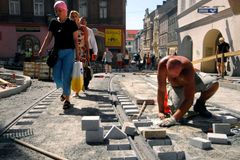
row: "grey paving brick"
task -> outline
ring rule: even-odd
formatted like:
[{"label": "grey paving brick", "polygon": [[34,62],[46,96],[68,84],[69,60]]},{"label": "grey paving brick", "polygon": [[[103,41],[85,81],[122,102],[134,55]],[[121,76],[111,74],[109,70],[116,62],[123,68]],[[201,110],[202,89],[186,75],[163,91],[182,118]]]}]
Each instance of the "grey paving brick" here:
[{"label": "grey paving brick", "polygon": [[101,142],[99,143],[103,142],[104,139],[103,134],[104,132],[103,127],[99,127],[99,129],[95,131],[91,131],[87,130],[86,133],[86,142],[93,143],[94,143]]},{"label": "grey paving brick", "polygon": [[229,135],[230,133],[231,125],[228,123],[213,123],[212,125],[213,129],[213,133],[220,133]]},{"label": "grey paving brick", "polygon": [[121,105],[133,105],[133,103],[131,102],[120,102]]},{"label": "grey paving brick", "polygon": [[107,146],[107,150],[130,150],[131,148],[130,144],[127,138],[119,140],[112,140],[114,139],[109,140],[109,144]]},{"label": "grey paving brick", "polygon": [[103,130],[110,130],[111,129],[113,125],[121,129],[122,128],[120,123],[118,122],[101,122],[101,126],[105,129]]},{"label": "grey paving brick", "polygon": [[143,137],[148,138],[146,139],[150,139],[157,138],[155,139],[162,138],[166,138],[166,130],[161,128],[147,128],[143,130],[142,133]]},{"label": "grey paving brick", "polygon": [[105,136],[104,139],[123,139],[127,137],[127,135],[118,128],[119,127],[113,126],[112,127]]},{"label": "grey paving brick", "polygon": [[190,138],[189,142],[191,145],[201,149],[210,149],[211,148],[211,144],[210,140],[204,139],[200,137],[193,137],[195,138]]},{"label": "grey paving brick", "polygon": [[175,150],[174,152],[173,146],[153,146],[153,149],[158,156],[161,160],[177,160],[178,158],[178,154]]},{"label": "grey paving brick", "polygon": [[83,116],[82,119],[82,130],[93,131],[99,130],[100,124],[100,117],[98,116]]},{"label": "grey paving brick", "polygon": [[172,143],[171,139],[167,137],[168,138],[160,139],[147,139],[147,143],[152,147],[154,146],[165,145],[172,145]]},{"label": "grey paving brick", "polygon": [[153,125],[153,122],[149,121],[151,120],[145,119],[142,119],[138,120],[132,120],[132,121],[136,127],[147,127]]},{"label": "grey paving brick", "polygon": [[136,129],[135,125],[131,122],[124,122],[122,129],[122,131],[126,133],[128,135],[134,136],[136,131]]},{"label": "grey paving brick", "polygon": [[110,151],[108,152],[110,159],[111,160],[137,160],[137,158],[136,153],[132,150],[126,150],[122,151],[118,150],[119,151]]},{"label": "grey paving brick", "polygon": [[138,106],[134,105],[124,105],[121,107],[125,110],[126,109],[138,109]]},{"label": "grey paving brick", "polygon": [[122,102],[133,102],[129,99],[119,99],[120,104]]},{"label": "grey paving brick", "polygon": [[130,116],[131,115],[138,114],[139,112],[139,110],[137,109],[125,109],[125,111],[126,115]]},{"label": "grey paving brick", "polygon": [[228,139],[226,134],[214,133],[208,133],[207,135],[207,139],[208,139],[212,142],[210,143],[224,144],[228,144]]}]

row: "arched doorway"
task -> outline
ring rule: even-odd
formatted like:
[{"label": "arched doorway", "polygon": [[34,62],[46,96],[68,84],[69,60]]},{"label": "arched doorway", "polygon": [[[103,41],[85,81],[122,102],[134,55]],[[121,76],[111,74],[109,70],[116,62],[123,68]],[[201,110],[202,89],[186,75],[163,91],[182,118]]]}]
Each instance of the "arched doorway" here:
[{"label": "arched doorway", "polygon": [[188,36],[184,37],[184,38],[181,45],[181,51],[180,55],[183,56],[187,57],[191,62],[192,60],[193,46],[192,38],[189,36]]},{"label": "arched doorway", "polygon": [[[205,36],[203,42],[203,58],[213,55],[215,55],[216,49],[217,44],[218,46],[218,40],[222,35],[220,31],[215,29],[211,29],[213,30],[208,31]],[[201,71],[209,73],[216,73],[216,65],[215,60],[210,60],[212,61],[209,61],[201,63]]]}]

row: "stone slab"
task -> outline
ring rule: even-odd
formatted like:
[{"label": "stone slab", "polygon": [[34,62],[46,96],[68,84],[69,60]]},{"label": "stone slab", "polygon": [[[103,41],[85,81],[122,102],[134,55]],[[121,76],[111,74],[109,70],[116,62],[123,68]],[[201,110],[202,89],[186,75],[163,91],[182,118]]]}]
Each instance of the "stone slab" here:
[{"label": "stone slab", "polygon": [[100,117],[98,116],[83,116],[81,122],[82,120],[82,130],[95,131],[99,130],[100,124]]},{"label": "stone slab", "polygon": [[207,135],[207,139],[211,141],[211,143],[222,144],[228,144],[228,139],[226,134],[214,133],[208,133]]},{"label": "stone slab", "polygon": [[206,139],[204,139],[200,137],[193,137],[195,138],[190,138],[189,142],[192,146],[202,149],[210,149],[211,147],[211,141]]}]

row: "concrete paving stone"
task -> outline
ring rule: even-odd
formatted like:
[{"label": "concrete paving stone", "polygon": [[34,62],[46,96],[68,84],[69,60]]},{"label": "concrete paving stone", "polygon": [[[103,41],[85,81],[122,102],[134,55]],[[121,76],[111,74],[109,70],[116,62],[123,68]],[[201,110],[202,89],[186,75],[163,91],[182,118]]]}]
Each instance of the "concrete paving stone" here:
[{"label": "concrete paving stone", "polygon": [[138,97],[140,98],[136,97],[137,98],[136,103],[136,104],[141,105],[142,105],[144,101],[146,101],[146,105],[154,105],[155,103],[154,99],[144,98],[142,98]]},{"label": "concrete paving stone", "polygon": [[229,135],[230,133],[231,125],[228,123],[213,123],[212,126],[213,129],[213,133],[220,133]]},{"label": "concrete paving stone", "polygon": [[208,133],[207,135],[207,139],[211,141],[211,143],[222,144],[228,144],[228,138],[226,134],[214,133]]},{"label": "concrete paving stone", "polygon": [[114,112],[114,110],[111,106],[111,108],[106,107],[108,108],[103,107],[98,110],[101,112]]},{"label": "concrete paving stone", "polygon": [[89,130],[86,131],[86,142],[93,143],[102,143],[104,139],[104,132],[103,127],[99,127],[98,130],[93,131]]},{"label": "concrete paving stone", "polygon": [[131,122],[124,122],[122,129],[122,131],[128,135],[134,136],[136,132],[136,128],[134,124]]},{"label": "concrete paving stone", "polygon": [[152,147],[154,146],[165,145],[172,145],[172,142],[170,138],[168,136],[167,138],[161,139],[147,139],[147,143]]},{"label": "concrete paving stone", "polygon": [[128,99],[130,98],[126,95],[117,95],[117,98],[120,99]]},{"label": "concrete paving stone", "polygon": [[165,129],[157,128],[147,128],[143,130],[142,133],[143,137],[145,137],[147,139],[152,139],[156,138],[157,139],[162,138],[166,138],[166,131]]},{"label": "concrete paving stone", "polygon": [[138,114],[139,112],[139,110],[137,109],[125,109],[125,111],[126,115],[130,116],[131,115]]},{"label": "concrete paving stone", "polygon": [[44,110],[34,109],[29,111],[26,113],[33,114],[41,114],[43,111]]},{"label": "concrete paving stone", "polygon": [[133,102],[129,99],[119,99],[118,101],[121,103],[122,102]]},{"label": "concrete paving stone", "polygon": [[178,153],[175,151],[174,150],[173,146],[153,146],[153,148],[154,152],[158,155],[159,159],[164,160],[177,160],[178,158]]},{"label": "concrete paving stone", "polygon": [[123,132],[122,131],[122,130],[115,126],[112,126],[112,127],[104,137],[104,139],[123,139],[127,137],[127,135]]},{"label": "concrete paving stone", "polygon": [[222,117],[222,122],[225,123],[235,124],[238,123],[238,119],[237,118],[230,115],[225,115],[223,116]]},{"label": "concrete paving stone", "polygon": [[125,110],[126,109],[138,109],[138,106],[134,105],[124,105],[121,107]]},{"label": "concrete paving stone", "polygon": [[152,123],[149,119],[142,119],[138,120],[132,120],[132,121],[136,127],[148,127],[152,125],[153,125],[153,121]]},{"label": "concrete paving stone", "polygon": [[92,131],[96,131],[99,130],[100,124],[100,117],[98,116],[83,116],[81,121],[82,123],[82,130]]},{"label": "concrete paving stone", "polygon": [[121,105],[134,105],[134,103],[132,102],[120,102]]},{"label": "concrete paving stone", "polygon": [[34,119],[23,119],[19,120],[16,124],[17,125],[32,125],[34,123]]},{"label": "concrete paving stone", "polygon": [[46,109],[48,107],[45,105],[39,105],[41,106],[38,105],[36,106],[34,106],[33,109]]},{"label": "concrete paving stone", "polygon": [[102,114],[101,116],[100,114],[101,122],[118,122],[118,117],[117,119],[116,115],[106,115]]},{"label": "concrete paving stone", "polygon": [[109,140],[109,144],[107,146],[107,150],[130,150],[131,148],[130,144],[127,138],[126,139],[116,140],[112,140],[114,139]]},{"label": "concrete paving stone", "polygon": [[117,117],[116,116],[116,113],[114,112],[100,112],[100,115],[113,116]]},{"label": "concrete paving stone", "polygon": [[101,103],[103,104],[98,104],[98,106],[99,108],[104,107],[113,107],[113,105],[108,103]]},{"label": "concrete paving stone", "polygon": [[118,150],[119,151],[110,151],[108,152],[110,159],[111,160],[136,160],[138,159],[135,152],[132,150],[126,150],[122,151]]},{"label": "concrete paving stone", "polygon": [[101,126],[105,129],[103,130],[110,130],[111,129],[113,125],[121,129],[122,128],[120,122],[101,122]]},{"label": "concrete paving stone", "polygon": [[190,138],[189,143],[190,144],[193,146],[194,146],[201,149],[210,149],[211,147],[211,141],[206,139],[204,139],[200,137],[193,137],[195,138]]},{"label": "concrete paving stone", "polygon": [[53,102],[44,102],[42,101],[37,104],[39,105],[49,105]]},{"label": "concrete paving stone", "polygon": [[29,114],[25,115],[21,118],[26,119],[36,119],[40,116],[38,115],[32,115]]}]

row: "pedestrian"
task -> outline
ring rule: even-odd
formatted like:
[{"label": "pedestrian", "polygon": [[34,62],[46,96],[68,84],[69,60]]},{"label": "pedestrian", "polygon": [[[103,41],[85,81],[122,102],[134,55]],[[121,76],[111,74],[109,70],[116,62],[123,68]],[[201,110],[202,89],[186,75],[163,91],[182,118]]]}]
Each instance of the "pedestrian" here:
[{"label": "pedestrian", "polygon": [[123,57],[124,69],[127,73],[129,70],[130,56],[127,49],[125,49],[125,52]]},{"label": "pedestrian", "polygon": [[151,64],[151,60],[150,53],[148,51],[146,58],[147,69],[150,69]]},{"label": "pedestrian", "polygon": [[143,59],[142,69],[146,69],[146,60],[147,58],[146,54],[144,54]]},{"label": "pedestrian", "polygon": [[103,55],[102,60],[105,65],[105,74],[110,73],[112,73],[112,67],[111,64],[112,66],[112,61],[113,55],[111,51],[108,50],[110,49],[106,47],[105,51]]},{"label": "pedestrian", "polygon": [[[218,76],[220,76],[224,77],[225,71],[225,63],[227,60],[227,59],[224,54],[228,52],[229,52],[230,47],[228,43],[226,43],[223,37],[220,37],[219,39],[219,43],[221,44],[217,45],[216,53],[216,58],[217,68]],[[221,54],[221,58],[219,58],[217,57],[220,53]]]},{"label": "pedestrian", "polygon": [[[74,20],[78,26],[78,38],[79,48],[81,56],[81,62],[83,63],[84,85],[84,90],[88,90],[88,86],[90,81],[92,78],[90,67],[89,68],[90,62],[90,58],[89,47],[88,38],[89,36],[87,28],[85,25],[82,25],[80,15],[77,11],[73,10],[72,10],[69,15],[70,19]],[[79,96],[77,91],[75,95],[75,96]]]},{"label": "pedestrian", "polygon": [[156,61],[155,54],[151,54],[151,58],[150,56],[151,62],[151,70],[154,70],[155,69],[155,65]]},{"label": "pedestrian", "polygon": [[91,28],[87,27],[87,24],[86,17],[81,17],[80,20],[81,25],[82,25],[86,26],[88,33],[88,42],[90,57],[90,62],[91,62],[95,61],[98,53],[98,48],[95,36],[93,30]]},{"label": "pedestrian", "polygon": [[[168,56],[161,59],[158,66],[158,71],[157,75],[158,83],[158,91],[157,96],[159,111],[159,116],[162,121],[159,125],[164,127],[174,125],[178,121],[182,119],[182,118],[192,105],[194,100],[194,96],[197,91],[201,93],[194,106],[194,111],[199,113],[199,115],[208,118],[209,118],[213,115],[206,109],[205,102],[211,97],[212,97],[217,90],[219,86],[219,84],[215,78],[202,72],[195,71],[192,64],[188,59],[183,56]],[[170,118],[166,118],[164,111],[164,99],[167,92],[166,91],[167,79],[170,85],[170,88],[168,96],[171,101],[172,101],[173,105],[173,114]]]},{"label": "pedestrian", "polygon": [[116,59],[117,63],[117,71],[119,71],[120,72],[122,68],[123,64],[123,55],[120,51],[119,49],[118,52],[116,56],[117,60]]},{"label": "pedestrian", "polygon": [[[67,108],[71,107],[70,99],[71,89],[71,79],[74,61],[74,53],[76,53],[76,60],[79,61],[80,57],[78,45],[78,31],[77,33],[78,28],[75,22],[69,19],[67,14],[68,10],[66,3],[63,1],[56,1],[54,5],[54,9],[57,16],[57,19],[51,21],[50,25],[49,26],[48,32],[41,47],[39,51],[39,56],[43,55],[47,47],[50,43],[54,36],[55,41],[54,42],[54,46],[58,51],[58,57],[57,62],[53,68],[53,80],[55,81],[57,88],[63,88],[63,92],[60,98],[64,102],[63,109],[67,109]],[[76,49],[76,52],[74,52],[74,49]]]},{"label": "pedestrian", "polygon": [[88,27],[87,28],[87,24],[86,17],[81,17],[80,20],[80,24],[83,26],[85,26],[88,36],[87,38],[88,48],[88,52],[89,56],[88,63],[87,62],[85,66],[84,64],[84,71],[85,69],[84,76],[84,82],[85,90],[88,90],[89,88],[89,84],[92,78],[93,72],[93,70],[91,66],[96,59],[97,57],[98,52],[98,48],[94,33],[92,29]]}]

